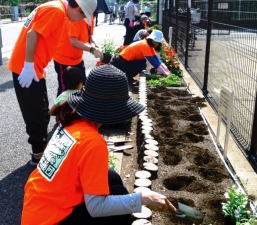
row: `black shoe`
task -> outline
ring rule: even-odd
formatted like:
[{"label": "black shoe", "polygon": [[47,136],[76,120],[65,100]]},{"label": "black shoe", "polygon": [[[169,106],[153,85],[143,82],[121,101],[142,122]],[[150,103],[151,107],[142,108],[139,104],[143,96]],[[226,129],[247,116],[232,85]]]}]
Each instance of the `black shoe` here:
[{"label": "black shoe", "polygon": [[31,154],[31,158],[30,165],[34,167],[38,167],[37,166],[43,154],[43,152],[41,153],[35,154],[37,153]]}]

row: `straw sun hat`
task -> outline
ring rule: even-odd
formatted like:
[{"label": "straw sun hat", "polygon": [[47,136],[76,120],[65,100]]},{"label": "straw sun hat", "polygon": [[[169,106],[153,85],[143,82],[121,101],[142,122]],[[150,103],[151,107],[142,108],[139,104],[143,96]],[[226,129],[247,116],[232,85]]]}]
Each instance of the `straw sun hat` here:
[{"label": "straw sun hat", "polygon": [[137,115],[144,110],[145,107],[133,99],[129,97],[128,83],[126,75],[121,71],[115,67],[111,65],[105,65],[103,66],[95,67],[89,74],[85,85],[85,89],[80,90],[73,93],[69,95],[68,99],[68,103],[72,109],[73,109],[82,117],[90,121],[105,124],[113,124],[123,122]]}]

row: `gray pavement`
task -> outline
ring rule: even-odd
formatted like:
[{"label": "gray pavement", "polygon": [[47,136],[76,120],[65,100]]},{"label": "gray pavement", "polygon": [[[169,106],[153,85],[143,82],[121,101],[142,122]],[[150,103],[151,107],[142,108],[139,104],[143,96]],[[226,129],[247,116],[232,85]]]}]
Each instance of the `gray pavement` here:
[{"label": "gray pavement", "polygon": [[[6,65],[8,61],[8,58],[3,58],[3,64],[0,68],[0,101],[1,105],[0,110],[0,225],[16,225],[20,224],[20,219],[22,207],[23,195],[24,186],[29,175],[33,170],[28,163],[31,157],[30,154],[31,150],[30,146],[27,142],[28,137],[25,130],[25,125],[19,108],[14,89],[11,72],[7,70]],[[99,46],[103,43],[104,39],[113,38],[118,47],[123,43],[123,36],[125,33],[125,28],[117,22],[113,25],[108,25],[108,23],[103,23],[104,18],[104,14],[99,14],[99,23],[95,30],[95,39]],[[48,95],[49,99],[49,106],[51,107],[56,94],[57,86],[57,78],[52,61],[47,68],[48,73],[46,78],[47,82]],[[87,73],[94,67],[97,60],[89,53],[85,52],[83,57],[85,62]],[[54,118],[51,118],[48,129],[49,134],[51,134],[55,124]]]}]

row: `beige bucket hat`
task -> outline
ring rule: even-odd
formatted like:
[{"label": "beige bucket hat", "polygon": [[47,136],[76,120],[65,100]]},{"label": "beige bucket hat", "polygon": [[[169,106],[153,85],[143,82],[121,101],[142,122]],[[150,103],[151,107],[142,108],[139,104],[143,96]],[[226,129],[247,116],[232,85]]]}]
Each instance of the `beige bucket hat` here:
[{"label": "beige bucket hat", "polygon": [[97,0],[75,0],[82,10],[86,17],[86,18],[90,25],[91,25],[91,16],[95,10],[97,6]]}]

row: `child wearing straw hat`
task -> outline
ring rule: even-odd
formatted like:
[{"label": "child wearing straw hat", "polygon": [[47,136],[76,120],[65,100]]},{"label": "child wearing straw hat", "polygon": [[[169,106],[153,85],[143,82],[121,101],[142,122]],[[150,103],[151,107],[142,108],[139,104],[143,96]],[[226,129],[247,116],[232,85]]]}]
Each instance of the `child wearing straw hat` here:
[{"label": "child wearing straw hat", "polygon": [[56,224],[63,225],[73,224],[80,225],[84,224],[97,225],[127,225],[131,224],[131,214],[141,211],[142,204],[153,210],[158,211],[176,210],[166,197],[158,193],[151,191],[135,193],[129,194],[127,190],[123,185],[120,177],[114,170],[108,169],[108,151],[107,144],[103,137],[98,133],[98,128],[103,124],[112,124],[121,122],[131,118],[137,115],[144,110],[144,106],[140,104],[129,96],[128,83],[125,74],[111,65],[95,67],[89,74],[84,88],[69,95],[67,103],[61,106],[58,116],[61,125],[58,127],[50,140],[44,153],[37,167],[30,176],[26,184],[25,189],[22,217],[22,225],[39,224],[52,225]]}]

